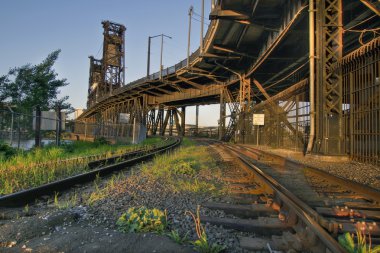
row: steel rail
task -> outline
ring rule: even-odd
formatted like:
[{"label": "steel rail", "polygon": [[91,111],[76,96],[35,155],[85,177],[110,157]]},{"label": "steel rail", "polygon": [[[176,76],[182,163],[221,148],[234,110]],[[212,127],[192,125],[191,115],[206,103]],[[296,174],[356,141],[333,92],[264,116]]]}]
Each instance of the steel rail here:
[{"label": "steel rail", "polygon": [[232,151],[239,160],[246,166],[251,170],[276,192],[276,193],[288,207],[292,208],[293,210],[304,223],[309,227],[331,252],[346,252],[340,245],[319,223],[319,219],[320,215],[297,197],[278,182],[272,177],[263,172],[262,170],[253,164],[249,161],[248,157],[242,154],[235,148],[228,146],[224,146]]},{"label": "steel rail", "polygon": [[380,203],[380,191],[372,187],[358,183],[353,181],[330,173],[313,166],[304,164],[300,162],[289,159],[276,154],[269,153],[252,147],[242,146],[238,146],[249,150],[254,151],[264,156],[271,157],[280,160],[282,164],[293,167],[305,169],[312,173],[316,174],[332,182],[338,183],[340,185],[355,191],[365,196],[378,203]]},{"label": "steel rail", "polygon": [[[89,162],[88,165],[89,169],[94,169],[100,166],[104,166],[108,164],[109,163],[114,163],[121,159],[125,160],[129,158],[129,159],[133,158],[137,156],[140,156],[148,152],[153,152],[160,149],[162,146],[157,146],[155,147],[150,149],[144,150],[145,149],[140,149],[130,152],[129,152],[119,155],[114,156],[107,158]],[[165,143],[168,141],[168,138],[165,138],[163,142],[164,144],[163,146],[165,146]]]},{"label": "steel rail", "polygon": [[176,138],[173,142],[161,147],[155,148],[147,154],[114,164],[106,166],[84,173],[53,182],[29,189],[21,191],[0,197],[0,207],[18,207],[23,206],[34,201],[38,198],[42,196],[51,194],[55,192],[64,191],[69,189],[73,186],[78,184],[82,184],[94,180],[98,175],[103,176],[111,173],[117,171],[124,169],[128,166],[134,165],[140,162],[148,160],[152,158],[156,155],[166,152],[178,146],[181,142],[181,138]]}]

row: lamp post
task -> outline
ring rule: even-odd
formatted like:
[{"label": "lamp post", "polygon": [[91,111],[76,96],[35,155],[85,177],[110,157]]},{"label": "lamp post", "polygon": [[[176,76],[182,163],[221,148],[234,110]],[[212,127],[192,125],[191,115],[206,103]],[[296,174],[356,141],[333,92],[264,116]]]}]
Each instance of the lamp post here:
[{"label": "lamp post", "polygon": [[201,21],[200,38],[200,52],[202,55],[203,51],[204,45],[203,39],[204,31],[204,16],[205,2],[206,1],[202,0],[202,6],[201,17]]},{"label": "lamp post", "polygon": [[190,64],[190,48],[191,32],[191,23],[193,12],[193,6],[191,6],[188,13],[189,17],[189,21],[188,36],[188,41],[187,58],[187,68],[189,68]]},{"label": "lamp post", "polygon": [[147,67],[147,78],[149,78],[150,72],[150,58],[151,44],[151,40],[152,38],[161,37],[161,48],[160,65],[160,77],[162,80],[162,71],[163,53],[163,43],[164,37],[171,39],[173,38],[169,36],[164,34],[160,34],[160,35],[153,36],[149,36],[148,39],[148,50]]}]

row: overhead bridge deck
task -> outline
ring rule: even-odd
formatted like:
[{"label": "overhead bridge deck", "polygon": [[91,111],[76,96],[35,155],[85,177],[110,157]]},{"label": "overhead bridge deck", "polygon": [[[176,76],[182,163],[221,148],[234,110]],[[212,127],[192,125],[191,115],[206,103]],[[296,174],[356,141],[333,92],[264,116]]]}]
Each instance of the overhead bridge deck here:
[{"label": "overhead bridge deck", "polygon": [[[119,66],[124,57],[124,48],[120,43],[119,52],[121,61],[109,61],[106,54],[118,58],[111,47],[104,47],[102,60],[91,60],[88,108],[80,117],[79,121],[118,123],[118,114],[126,113],[146,125],[153,133],[169,124],[184,128],[186,105],[221,104],[219,139],[229,140],[233,138],[238,141],[278,147],[292,146],[301,151],[333,155],[350,155],[378,163],[380,155],[380,129],[374,120],[380,120],[379,77],[378,60],[379,40],[377,31],[380,21],[376,11],[379,7],[379,2],[344,0],[312,0],[308,1],[272,0],[216,0],[209,16],[210,24],[200,48],[178,64],[125,85],[118,81],[123,73],[113,72],[107,76],[106,67]],[[265,114],[265,127],[252,127],[252,114]],[[363,130],[359,120],[370,127],[370,143],[362,136]],[[116,33],[109,38],[122,37],[123,33]],[[371,112],[365,115],[362,108],[366,108]],[[368,147],[365,155],[362,145]],[[226,116],[227,105],[231,114]],[[119,45],[115,39],[112,45]]]}]

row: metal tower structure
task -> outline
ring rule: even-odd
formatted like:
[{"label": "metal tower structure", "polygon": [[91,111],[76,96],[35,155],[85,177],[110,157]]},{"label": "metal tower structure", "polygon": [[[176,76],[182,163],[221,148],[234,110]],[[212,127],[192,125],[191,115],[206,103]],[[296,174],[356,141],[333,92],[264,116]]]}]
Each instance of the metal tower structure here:
[{"label": "metal tower structure", "polygon": [[102,65],[102,76],[103,80],[100,89],[101,93],[100,96],[112,94],[113,90],[118,88],[124,85],[125,75],[125,45],[124,40],[126,27],[122,25],[108,21],[103,21],[102,23],[104,30],[103,56]]},{"label": "metal tower structure", "polygon": [[89,57],[90,61],[89,80],[88,97],[87,104],[87,108],[88,108],[95,104],[97,101],[99,89],[99,86],[102,81],[102,61],[96,59],[92,56]]}]

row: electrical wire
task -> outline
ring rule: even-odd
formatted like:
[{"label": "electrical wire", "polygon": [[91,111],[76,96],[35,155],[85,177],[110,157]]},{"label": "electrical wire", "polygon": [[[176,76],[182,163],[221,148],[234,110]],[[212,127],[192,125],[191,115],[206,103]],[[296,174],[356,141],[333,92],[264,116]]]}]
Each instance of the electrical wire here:
[{"label": "electrical wire", "polygon": [[[202,21],[194,17],[192,17],[192,19],[200,23],[202,23]],[[206,25],[209,26],[210,24],[211,23],[204,22],[203,22],[206,27]]]},{"label": "electrical wire", "polygon": [[102,42],[98,51],[95,57],[98,58],[100,51],[103,47],[103,42]]}]

